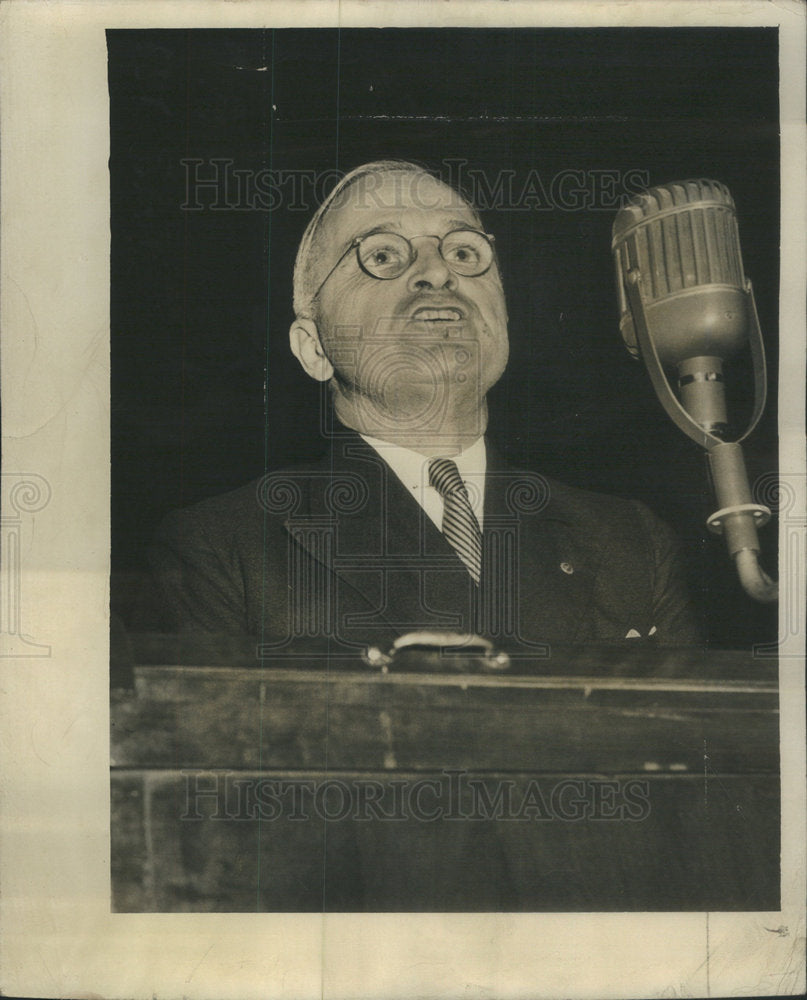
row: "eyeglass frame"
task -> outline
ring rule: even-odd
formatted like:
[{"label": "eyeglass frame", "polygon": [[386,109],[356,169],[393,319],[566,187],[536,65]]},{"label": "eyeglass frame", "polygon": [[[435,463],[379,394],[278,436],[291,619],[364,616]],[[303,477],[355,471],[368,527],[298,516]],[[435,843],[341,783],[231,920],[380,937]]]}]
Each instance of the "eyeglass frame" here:
[{"label": "eyeglass frame", "polygon": [[[410,269],[417,259],[418,252],[412,244],[411,239],[393,231],[381,230],[368,233],[353,240],[348,246],[325,277],[312,297],[311,302],[315,301],[329,279],[354,248],[359,269],[375,280],[394,280],[404,275]],[[402,238],[409,244],[412,256],[408,265],[399,275],[382,276],[374,274],[365,267],[358,252],[362,242],[372,236],[387,234]],[[434,234],[423,234],[414,238],[432,238],[438,240],[438,250],[441,258],[452,273],[457,274],[442,254],[442,245],[444,240],[455,233],[471,232],[481,236],[488,242],[492,252],[490,263],[481,271],[473,275],[458,275],[468,277],[481,277],[489,271],[496,257],[494,235],[483,231],[466,227],[462,227],[448,231],[441,237]]]}]

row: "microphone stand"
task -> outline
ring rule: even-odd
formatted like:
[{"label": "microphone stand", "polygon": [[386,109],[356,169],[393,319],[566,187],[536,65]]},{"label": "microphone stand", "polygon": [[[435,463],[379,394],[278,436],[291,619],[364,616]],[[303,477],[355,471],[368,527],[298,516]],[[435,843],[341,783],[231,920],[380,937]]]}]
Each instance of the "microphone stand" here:
[{"label": "microphone stand", "polygon": [[729,554],[733,558],[742,587],[749,596],[760,602],[772,602],[778,598],[778,586],[760,566],[757,528],[767,523],[771,516],[769,508],[752,501],[741,443],[756,426],[762,414],[766,398],[766,367],[763,343],[751,283],[746,279],[745,286],[748,314],[751,324],[750,344],[754,371],[755,393],[754,409],[748,427],[735,442],[723,439],[728,424],[722,382],[722,359],[715,356],[681,358],[678,363],[681,396],[686,406],[679,402],[671,388],[648,325],[640,271],[634,268],[627,272],[626,288],[637,341],[654,390],[666,413],[684,433],[706,450],[718,507],[705,523],[711,532],[724,535]]}]

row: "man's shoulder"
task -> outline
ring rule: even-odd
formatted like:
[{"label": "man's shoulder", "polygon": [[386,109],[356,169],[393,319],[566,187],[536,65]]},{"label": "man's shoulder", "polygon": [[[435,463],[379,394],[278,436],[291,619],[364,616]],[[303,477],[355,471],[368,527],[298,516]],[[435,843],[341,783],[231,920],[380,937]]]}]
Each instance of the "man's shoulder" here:
[{"label": "man's shoulder", "polygon": [[207,522],[223,523],[235,517],[248,516],[259,510],[259,496],[263,476],[229,491],[202,499],[173,511],[169,516],[201,524]]},{"label": "man's shoulder", "polygon": [[[673,544],[673,537],[667,525],[641,501],[578,487],[539,472],[515,465],[505,460],[494,449],[490,471],[494,479],[488,482],[507,511],[536,524],[536,528],[570,544],[579,551],[587,552],[589,558],[598,560],[609,553],[619,553],[622,560],[643,559],[646,554]],[[495,479],[500,476],[504,486],[504,494]]]},{"label": "man's shoulder", "polygon": [[637,519],[643,522],[654,517],[644,504],[635,500],[574,486],[533,469],[517,465],[504,459],[494,449],[490,451],[489,477],[495,490],[497,478],[501,477],[507,490],[508,504],[521,505],[526,513],[532,512],[547,520],[555,520],[571,526],[587,527],[591,524],[632,527],[636,527]]},{"label": "man's shoulder", "polygon": [[363,471],[363,466],[355,464],[353,451],[359,452],[358,458],[376,454],[356,436],[341,447],[332,449],[315,459],[272,469],[234,489],[207,497],[174,510],[166,517],[169,522],[179,521],[202,528],[206,526],[215,526],[223,530],[241,528],[248,523],[264,525],[273,522],[284,523],[292,515],[309,513],[318,506],[317,499],[330,499],[335,490],[344,489],[350,484],[352,469],[354,478],[359,478],[355,470]]},{"label": "man's shoulder", "polygon": [[549,509],[558,516],[563,516],[571,520],[584,520],[605,518],[620,521],[625,520],[634,521],[639,510],[646,509],[640,502],[622,497],[569,485],[551,477],[544,477],[549,495]]}]

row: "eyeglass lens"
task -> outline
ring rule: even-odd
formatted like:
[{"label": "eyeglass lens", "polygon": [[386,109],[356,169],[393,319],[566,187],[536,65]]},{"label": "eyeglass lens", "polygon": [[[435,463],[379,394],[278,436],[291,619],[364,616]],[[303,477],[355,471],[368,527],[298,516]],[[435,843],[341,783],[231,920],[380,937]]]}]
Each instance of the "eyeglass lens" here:
[{"label": "eyeglass lens", "polygon": [[[406,271],[416,258],[416,252],[409,240],[399,234],[383,232],[372,234],[362,239],[357,248],[359,262],[362,269],[376,278],[387,279],[398,277]],[[445,262],[455,273],[465,276],[478,276],[491,266],[493,252],[489,241],[484,234],[471,230],[456,230],[445,235],[439,243],[439,250]]]}]

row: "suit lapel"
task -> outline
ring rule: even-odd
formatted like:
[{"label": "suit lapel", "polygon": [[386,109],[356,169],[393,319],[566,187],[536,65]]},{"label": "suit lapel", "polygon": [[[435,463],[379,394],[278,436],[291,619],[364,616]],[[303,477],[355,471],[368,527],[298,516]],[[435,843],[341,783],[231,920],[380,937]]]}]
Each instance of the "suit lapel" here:
[{"label": "suit lapel", "polygon": [[[388,636],[420,628],[470,629],[468,598],[475,588],[458,556],[381,457],[354,432],[344,432],[335,441],[331,452],[314,470],[299,474],[300,503],[294,517],[287,520],[286,529],[309,556],[332,572],[335,590],[333,597],[337,634],[364,637],[364,641],[385,641]],[[331,544],[322,544],[307,526],[321,524],[331,532]]]},{"label": "suit lapel", "polygon": [[508,467],[495,448],[488,444],[484,532],[487,558],[485,590],[493,588],[499,596],[499,601],[519,611],[507,619],[505,632],[519,641],[534,642],[573,642],[581,631],[586,611],[591,602],[596,569],[576,541],[574,526],[558,498],[556,484],[533,472]]}]

